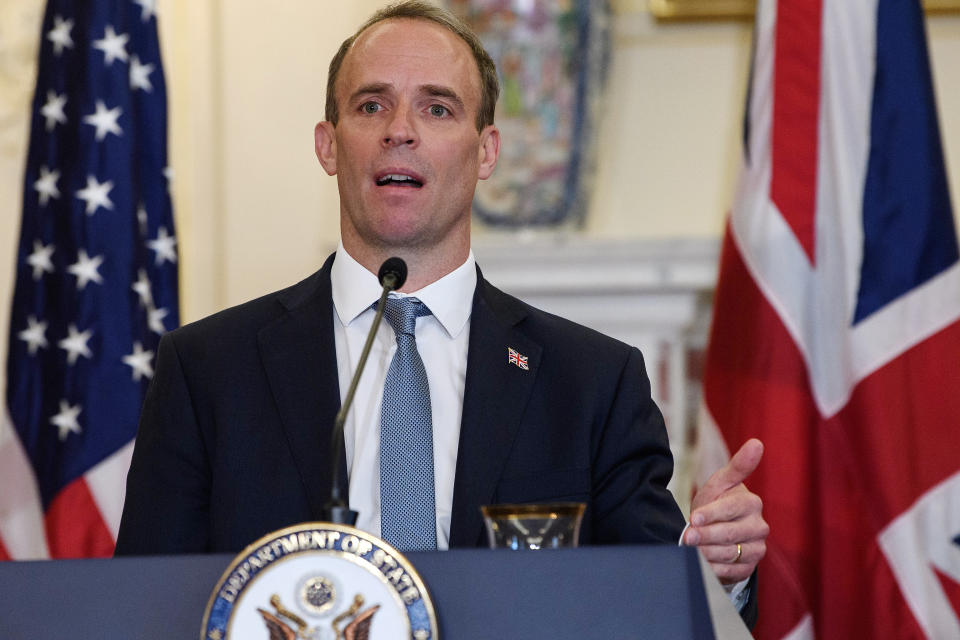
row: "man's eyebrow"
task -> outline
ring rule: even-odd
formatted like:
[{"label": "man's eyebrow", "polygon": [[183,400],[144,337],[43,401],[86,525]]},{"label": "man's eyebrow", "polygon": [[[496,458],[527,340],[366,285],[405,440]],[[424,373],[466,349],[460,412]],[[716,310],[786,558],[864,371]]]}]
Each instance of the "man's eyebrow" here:
[{"label": "man's eyebrow", "polygon": [[388,92],[391,86],[390,83],[380,82],[378,83],[373,83],[362,86],[355,91],[351,95],[348,102],[352,102],[363,95],[376,94],[380,94]]},{"label": "man's eyebrow", "polygon": [[448,87],[440,85],[424,85],[419,89],[424,93],[430,96],[446,98],[453,102],[459,109],[464,110],[464,103],[454,90]]}]

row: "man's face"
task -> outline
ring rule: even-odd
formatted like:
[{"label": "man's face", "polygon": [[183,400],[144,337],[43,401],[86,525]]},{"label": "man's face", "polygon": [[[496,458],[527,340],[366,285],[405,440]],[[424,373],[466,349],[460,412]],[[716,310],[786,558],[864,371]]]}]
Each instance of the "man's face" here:
[{"label": "man's face", "polygon": [[475,122],[480,102],[480,76],[468,45],[443,26],[426,20],[392,19],[378,23],[362,33],[345,57],[335,88],[340,117],[336,127],[325,121],[316,126],[317,155],[326,172],[337,175],[341,204],[341,235],[350,253],[396,249],[420,252],[462,253],[465,259],[469,241],[470,208],[477,180],[487,178],[492,173],[499,150],[499,134],[492,125],[478,133]]}]

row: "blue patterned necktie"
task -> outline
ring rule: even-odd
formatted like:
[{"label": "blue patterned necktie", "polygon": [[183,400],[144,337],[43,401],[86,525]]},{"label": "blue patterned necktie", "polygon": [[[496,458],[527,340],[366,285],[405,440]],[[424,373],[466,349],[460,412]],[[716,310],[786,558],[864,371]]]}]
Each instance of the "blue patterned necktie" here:
[{"label": "blue patterned necktie", "polygon": [[381,534],[386,541],[401,550],[436,550],[436,529],[432,417],[428,380],[423,362],[418,352],[415,339],[416,319],[432,312],[416,298],[387,298],[384,316],[396,332],[397,348],[386,375],[381,414],[380,463]]}]

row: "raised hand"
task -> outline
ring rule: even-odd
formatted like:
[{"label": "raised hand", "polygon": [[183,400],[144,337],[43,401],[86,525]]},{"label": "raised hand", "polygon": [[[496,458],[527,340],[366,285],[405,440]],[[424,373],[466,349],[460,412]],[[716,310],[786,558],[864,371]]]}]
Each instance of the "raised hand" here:
[{"label": "raised hand", "polygon": [[765,447],[758,439],[751,439],[742,446],[724,467],[715,472],[692,499],[690,525],[684,536],[683,544],[698,546],[722,583],[731,584],[742,581],[751,575],[766,552],[765,541],[769,533],[769,526],[762,517],[762,502],[759,496],[749,491],[743,483],[759,464]]}]

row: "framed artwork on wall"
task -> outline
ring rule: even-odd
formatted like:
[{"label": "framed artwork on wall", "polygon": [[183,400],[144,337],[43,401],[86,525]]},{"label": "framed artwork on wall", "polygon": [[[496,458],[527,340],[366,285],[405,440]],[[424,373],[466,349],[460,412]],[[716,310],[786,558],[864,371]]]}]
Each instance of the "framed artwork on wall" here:
[{"label": "framed artwork on wall", "polygon": [[470,25],[480,37],[497,66],[501,89],[495,120],[504,140],[498,165],[492,177],[479,182],[473,204],[474,218],[489,226],[504,228],[579,228],[584,222],[594,173],[597,119],[610,52],[610,9],[608,0],[447,0],[447,6]]}]

